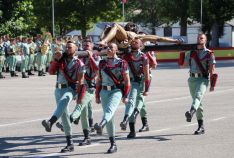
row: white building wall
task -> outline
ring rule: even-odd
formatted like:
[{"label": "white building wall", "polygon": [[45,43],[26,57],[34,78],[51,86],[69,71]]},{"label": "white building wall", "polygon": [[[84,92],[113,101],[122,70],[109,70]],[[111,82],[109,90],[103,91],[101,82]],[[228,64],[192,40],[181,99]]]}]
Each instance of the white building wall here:
[{"label": "white building wall", "polygon": [[200,31],[200,27],[188,27],[187,32],[188,43],[190,43],[188,44],[197,43],[197,38],[198,34]]},{"label": "white building wall", "polygon": [[[200,27],[198,26],[188,26],[187,31],[187,37],[181,37],[180,34],[180,27],[172,27],[172,37],[170,38],[180,38],[180,37],[184,39],[185,43],[192,44],[196,43],[197,41],[197,36],[200,31]],[[234,47],[234,27],[230,26],[231,25],[226,25],[224,28],[224,34],[219,40],[220,46],[223,47]],[[158,27],[160,28],[156,28],[156,35],[165,37],[164,36],[164,28],[162,27]]]},{"label": "white building wall", "polygon": [[232,47],[234,47],[234,26],[232,29]]},{"label": "white building wall", "polygon": [[156,34],[157,36],[161,36],[164,37],[164,28],[160,27],[158,28],[156,28]]},{"label": "white building wall", "polygon": [[232,45],[232,27],[228,26],[227,26],[225,27],[224,28],[224,34],[219,40],[220,47],[231,47]]}]

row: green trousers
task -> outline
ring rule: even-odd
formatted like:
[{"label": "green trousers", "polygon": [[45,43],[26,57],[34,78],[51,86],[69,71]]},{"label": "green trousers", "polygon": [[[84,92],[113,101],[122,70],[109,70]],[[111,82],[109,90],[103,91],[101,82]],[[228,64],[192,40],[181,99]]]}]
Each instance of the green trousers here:
[{"label": "green trousers", "polygon": [[50,51],[47,53],[46,66],[47,67],[51,66],[50,65],[50,63],[53,59],[53,55],[54,56],[52,51]]},{"label": "green trousers", "polygon": [[11,55],[8,57],[9,59],[8,63],[9,61],[9,70],[11,71],[15,71],[17,62],[17,58],[16,55]]},{"label": "green trousers", "polygon": [[80,117],[82,126],[83,129],[87,129],[89,128],[88,115],[88,106],[94,98],[95,94],[95,89],[92,88],[91,90],[89,87],[85,93],[83,100],[82,98],[82,102],[81,104],[77,104],[74,110],[71,114],[70,117],[74,120],[75,120],[79,117]]},{"label": "green trousers", "polygon": [[38,70],[41,71],[45,71],[46,69],[47,55],[45,54],[38,53],[37,56],[37,60]]},{"label": "green trousers", "polygon": [[191,107],[192,107],[197,110],[196,112],[197,120],[203,120],[203,106],[201,102],[206,91],[209,84],[209,80],[205,78],[201,77],[197,78],[193,77],[190,77],[188,80],[188,82],[190,93],[193,99]]},{"label": "green trousers", "polygon": [[28,69],[29,57],[30,56],[26,55],[24,56],[23,56],[20,69],[21,69],[21,72],[26,72]]},{"label": "green trousers", "polygon": [[101,101],[104,114],[103,117],[107,122],[106,127],[107,132],[109,137],[115,137],[115,126],[114,115],[121,101],[122,97],[122,93],[120,89],[117,89],[109,91],[105,90],[101,90],[100,94],[101,98]]},{"label": "green trousers", "polygon": [[143,96],[143,95],[145,88],[145,83],[143,79],[141,82],[140,88],[139,86],[140,90],[140,91],[137,97],[136,104],[136,106],[138,110],[140,113],[141,118],[143,117],[147,117],[147,113],[145,103],[145,96]]},{"label": "green trousers", "polygon": [[30,54],[29,57],[28,70],[32,70],[34,67],[35,54]]},{"label": "green trousers", "polygon": [[4,66],[5,61],[5,57],[2,55],[0,55],[0,73],[2,73],[2,70]]},{"label": "green trousers", "polygon": [[68,88],[61,88],[63,89],[56,88],[55,91],[55,97],[57,106],[55,110],[54,111],[53,116],[56,116],[58,120],[61,116],[62,123],[64,128],[65,135],[67,136],[71,136],[72,134],[72,129],[70,120],[69,105],[75,96],[77,92],[70,87],[66,87]]},{"label": "green trousers", "polygon": [[91,100],[88,104],[88,118],[91,119],[93,118],[93,111],[92,102]]}]

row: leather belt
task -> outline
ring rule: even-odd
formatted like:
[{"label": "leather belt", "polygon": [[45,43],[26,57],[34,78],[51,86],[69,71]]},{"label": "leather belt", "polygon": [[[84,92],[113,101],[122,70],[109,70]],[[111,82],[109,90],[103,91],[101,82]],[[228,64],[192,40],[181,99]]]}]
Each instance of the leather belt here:
[{"label": "leather belt", "polygon": [[56,88],[57,88],[61,89],[66,88],[70,86],[67,84],[62,84],[56,83]]},{"label": "leather belt", "polygon": [[102,89],[105,90],[110,91],[116,89],[116,86],[112,85],[114,86],[102,86]]},{"label": "leather belt", "polygon": [[192,77],[199,78],[197,77],[202,77],[204,76],[200,73],[190,73],[190,76]]}]

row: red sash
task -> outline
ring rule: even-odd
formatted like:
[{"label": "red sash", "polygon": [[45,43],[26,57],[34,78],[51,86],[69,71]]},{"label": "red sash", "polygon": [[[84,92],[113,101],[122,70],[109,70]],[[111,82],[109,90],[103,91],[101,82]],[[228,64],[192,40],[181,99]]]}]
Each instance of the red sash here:
[{"label": "red sash", "polygon": [[207,76],[208,78],[208,74],[209,76],[207,69],[206,71],[202,64],[200,60],[196,51],[191,51],[190,57],[193,58],[196,64],[202,73],[205,78]]}]

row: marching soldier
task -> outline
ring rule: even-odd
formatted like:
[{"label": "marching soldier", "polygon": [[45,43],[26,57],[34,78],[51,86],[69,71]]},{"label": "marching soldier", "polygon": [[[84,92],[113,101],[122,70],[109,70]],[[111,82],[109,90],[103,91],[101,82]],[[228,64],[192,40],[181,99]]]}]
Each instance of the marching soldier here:
[{"label": "marching soldier", "polygon": [[39,33],[35,38],[35,42],[36,46],[35,55],[34,70],[34,71],[38,71],[39,64],[40,62],[39,57],[40,59],[40,49],[43,42],[42,37]]},{"label": "marching soldier", "polygon": [[4,45],[3,43],[5,54],[5,59],[4,68],[6,72],[9,72],[9,56],[8,51],[10,44],[10,39],[9,35],[4,35],[3,37],[3,41]]},{"label": "marching soldier", "polygon": [[48,72],[48,70],[50,63],[52,60],[54,55],[53,55],[51,42],[49,41],[48,45],[49,49],[47,55],[46,68],[46,72]]},{"label": "marching soldier", "polygon": [[48,39],[45,39],[43,42],[42,37],[41,35],[37,35],[37,39],[36,41],[37,49],[36,47],[37,53],[37,57],[36,57],[38,69],[38,76],[45,76],[46,66],[47,57],[46,53],[47,54],[49,49],[48,44]]},{"label": "marching soldier", "polygon": [[26,73],[28,70],[29,56],[30,52],[29,47],[27,43],[27,37],[23,37],[22,39],[21,50],[21,58],[22,60],[20,70],[21,68],[22,78],[29,78],[28,74],[27,76]]},{"label": "marching soldier", "polygon": [[16,71],[17,58],[16,56],[17,52],[17,48],[16,41],[13,37],[11,40],[10,38],[10,45],[8,50],[9,58],[9,68],[11,76],[12,77],[16,77],[18,76],[15,71]]},{"label": "marching soldier", "polygon": [[197,48],[198,49],[187,52],[185,57],[185,53],[181,53],[180,56],[179,64],[181,68],[183,68],[189,66],[190,70],[190,76],[188,80],[189,89],[193,100],[191,106],[190,110],[185,113],[185,115],[187,122],[191,122],[193,115],[196,114],[198,125],[198,129],[193,133],[196,135],[204,134],[205,132],[204,125],[204,121],[203,116],[204,118],[202,100],[207,88],[209,84],[209,76],[210,78],[210,91],[213,91],[217,78],[217,74],[214,74],[216,61],[215,60],[214,52],[206,48],[207,38],[205,34],[201,33],[198,36],[197,40],[198,46],[197,44]]},{"label": "marching soldier", "polygon": [[49,74],[53,75],[57,74],[57,78],[56,85],[55,95],[57,106],[52,116],[49,120],[44,120],[43,119],[42,124],[47,132],[51,132],[52,127],[55,122],[61,117],[67,142],[67,146],[61,150],[62,153],[66,152],[70,152],[74,151],[74,148],[72,136],[72,132],[69,111],[69,105],[72,100],[77,96],[77,103],[80,104],[84,96],[85,90],[84,80],[84,76],[85,72],[84,65],[80,60],[75,58],[74,54],[77,49],[76,45],[72,42],[68,41],[66,46],[67,50],[66,53],[57,53],[56,52],[54,61],[52,61],[49,70]]},{"label": "marching soldier", "polygon": [[71,115],[71,119],[72,121],[77,119],[80,117],[82,125],[84,136],[85,137],[83,141],[80,143],[78,144],[81,146],[85,145],[89,145],[91,142],[89,135],[90,131],[89,128],[93,128],[93,119],[88,117],[90,105],[92,108],[91,103],[95,96],[95,82],[96,76],[98,72],[98,64],[100,60],[100,57],[96,55],[93,55],[92,51],[93,49],[93,44],[89,39],[85,40],[83,44],[84,50],[88,52],[89,55],[88,58],[81,58],[81,59],[85,65],[86,70],[85,77],[84,75],[85,79],[86,90],[84,98],[81,103],[82,104],[77,104],[75,109],[74,110]]},{"label": "marching soldier", "polygon": [[131,87],[132,85],[131,90],[129,98],[129,102],[126,104],[125,109],[125,115],[122,122],[121,121],[120,126],[122,130],[126,130],[126,127],[129,120],[129,122],[130,132],[127,137],[128,138],[136,138],[135,125],[136,118],[143,105],[144,101],[144,97],[140,97],[142,96],[140,94],[144,86],[144,90],[143,95],[147,97],[150,83],[149,65],[149,61],[147,57],[140,49],[142,46],[142,41],[139,39],[134,39],[131,43],[131,52],[128,54],[124,56],[124,58],[127,62],[129,66],[130,71]]},{"label": "marching soldier", "polygon": [[3,41],[2,37],[0,37],[0,79],[2,78],[6,78],[5,77],[4,75],[3,77],[2,70],[4,66],[5,58],[5,49],[3,45],[4,44]]},{"label": "marching soldier", "polygon": [[[148,123],[147,114],[145,103],[145,99],[144,98],[145,96],[143,95],[145,86],[146,85],[142,86],[141,92],[139,94],[139,98],[143,98],[141,99],[137,99],[136,106],[137,104],[138,109],[140,112],[141,119],[142,123],[142,128],[139,129],[139,132],[149,131],[149,127]],[[146,53],[147,56],[149,60],[149,65],[150,79],[150,81],[151,79],[150,84],[152,80],[151,70],[156,68],[157,64],[155,53],[154,51],[150,51]],[[145,84],[144,82],[141,84]],[[144,102],[141,102],[142,101]]]},{"label": "marching soldier", "polygon": [[35,55],[36,45],[33,41],[33,38],[31,37],[32,38],[28,38],[28,43],[30,51],[29,58],[28,71],[28,75],[34,75],[32,72],[32,71],[34,68]]},{"label": "marching soldier", "polygon": [[117,108],[122,99],[123,103],[127,104],[128,100],[128,95],[130,91],[130,85],[129,72],[128,67],[126,61],[121,59],[116,56],[116,52],[118,51],[117,45],[111,42],[108,46],[107,54],[107,58],[100,61],[99,66],[99,72],[97,81],[96,92],[96,102],[98,103],[102,103],[103,113],[104,111],[103,117],[101,122],[94,125],[94,127],[97,132],[97,134],[102,134],[102,129],[106,126],[111,146],[110,147],[107,152],[108,153],[113,153],[117,151],[117,147],[115,141],[115,134],[114,115]]},{"label": "marching soldier", "polygon": [[22,48],[21,45],[22,47],[22,38],[23,37],[19,36],[17,37],[16,38],[16,57],[18,61],[19,59],[20,63],[18,67],[18,65],[16,65],[16,70],[20,72],[21,63],[22,59],[21,61]]}]

